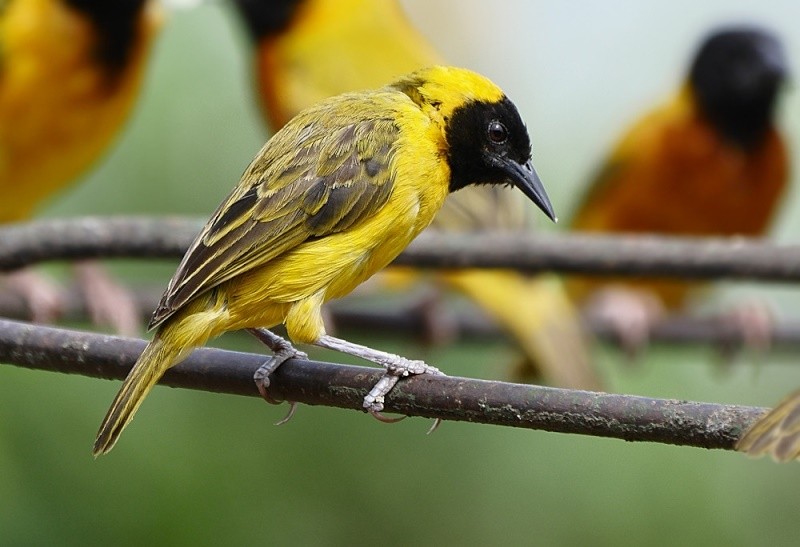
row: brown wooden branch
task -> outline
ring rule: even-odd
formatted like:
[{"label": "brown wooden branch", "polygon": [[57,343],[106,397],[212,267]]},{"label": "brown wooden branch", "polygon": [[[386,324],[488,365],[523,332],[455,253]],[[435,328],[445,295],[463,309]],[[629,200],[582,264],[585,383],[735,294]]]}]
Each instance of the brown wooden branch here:
[{"label": "brown wooden branch", "polygon": [[[421,376],[401,381],[387,398],[386,410],[408,415],[570,433],[718,449],[732,450],[742,433],[765,412],[764,408],[682,401],[580,391],[455,377]],[[30,368],[119,380],[125,376],[144,346],[144,341],[53,328],[0,319],[0,362]],[[303,403],[361,410],[362,397],[382,374],[378,369],[311,361],[289,360],[273,375],[270,393],[275,397]],[[241,395],[259,396],[251,377],[266,357],[259,355],[205,348],[194,351],[185,362],[168,371],[161,383],[172,386]]]},{"label": "brown wooden branch", "polygon": [[[599,275],[635,276],[652,275],[697,279],[740,279],[787,282],[800,280],[800,245],[780,246],[756,240],[736,239],[687,239],[650,236],[596,236],[572,234],[482,234],[460,235],[425,232],[394,263],[429,268],[508,268],[529,272],[550,271]],[[40,221],[26,224],[11,225],[0,229],[0,272],[48,260],[71,260],[89,258],[180,258],[202,224],[199,219],[116,217]]]}]

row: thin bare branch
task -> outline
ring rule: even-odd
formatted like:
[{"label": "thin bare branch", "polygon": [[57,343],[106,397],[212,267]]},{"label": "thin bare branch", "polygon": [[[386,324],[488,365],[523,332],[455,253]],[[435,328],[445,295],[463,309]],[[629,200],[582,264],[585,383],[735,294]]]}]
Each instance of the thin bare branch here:
[{"label": "thin bare branch", "polygon": [[[648,342],[653,344],[714,345],[729,347],[740,347],[746,344],[743,331],[729,322],[721,321],[714,317],[693,317],[676,315],[664,319],[653,325],[648,337]],[[329,304],[336,327],[393,332],[403,332],[424,339],[426,320],[420,311],[413,308],[366,309],[362,306],[354,306],[345,301],[336,301]],[[455,336],[462,339],[497,338],[505,334],[495,322],[477,309],[470,313],[464,313],[452,318]],[[800,347],[800,320],[792,317],[778,321],[772,329],[770,348],[795,349]],[[586,328],[596,337],[602,341],[618,345],[620,341],[612,323],[600,320],[584,318]]]},{"label": "thin bare branch", "polygon": [[[328,303],[335,328],[357,330],[394,332],[407,337],[411,336],[423,341],[427,339],[426,319],[417,307],[370,308],[345,300]],[[651,344],[686,345],[716,345],[731,348],[742,347],[746,342],[743,331],[731,324],[708,317],[671,316],[654,325],[647,338]],[[469,312],[452,317],[454,339],[498,339],[506,335],[500,327],[476,307]],[[773,325],[770,348],[793,350],[800,348],[800,318],[785,318]],[[0,317],[28,321],[32,319],[30,310],[21,296],[9,290],[0,290]],[[64,306],[61,319],[68,322],[89,320],[84,295],[71,287],[64,290]],[[142,325],[146,324],[160,299],[163,287],[132,287],[131,289],[142,318]],[[616,345],[620,343],[611,323],[596,320],[586,320],[585,326],[597,339]]]},{"label": "thin bare branch", "polygon": [[[485,234],[463,235],[424,233],[394,263],[430,268],[507,268],[530,272],[544,271],[629,276],[653,275],[697,279],[741,279],[788,282],[800,280],[800,246],[779,246],[755,240],[738,239],[686,239],[649,236],[604,236],[569,234]],[[0,272],[47,260],[69,260],[87,258],[180,258],[203,222],[197,219],[117,217],[41,221],[0,228]]]},{"label": "thin bare branch", "polygon": [[[409,415],[624,439],[630,441],[642,441],[732,450],[740,435],[765,412],[763,408],[646,398],[452,377],[422,376],[401,381],[387,399],[387,410]],[[144,341],[52,328],[0,319],[0,362],[31,368],[103,378],[123,378],[144,346]],[[270,391],[274,397],[315,405],[360,409],[363,396],[382,373],[377,369],[318,362],[290,360],[273,375]],[[171,386],[242,395],[259,396],[251,377],[265,356],[205,348],[193,352],[187,360],[169,371],[161,382]]]},{"label": "thin bare branch", "polygon": [[0,271],[12,270],[45,261],[60,260],[73,260],[97,258],[181,258],[204,222],[200,219],[136,217],[81,217],[83,218],[46,220],[0,226]]}]

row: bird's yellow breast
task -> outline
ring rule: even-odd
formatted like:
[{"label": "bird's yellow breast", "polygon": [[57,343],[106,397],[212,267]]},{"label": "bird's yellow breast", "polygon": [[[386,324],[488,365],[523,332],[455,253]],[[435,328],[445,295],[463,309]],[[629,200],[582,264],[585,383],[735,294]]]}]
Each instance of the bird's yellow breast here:
[{"label": "bird's yellow breast", "polygon": [[154,5],[145,10],[139,28],[139,39],[135,45],[128,66],[112,81],[94,59],[95,37],[90,23],[58,0],[19,0],[8,3],[0,19],[0,47],[2,51],[2,78],[0,82],[0,194],[13,198],[0,201],[0,223],[26,218],[41,201],[85,170],[106,148],[129,113],[141,81],[148,47],[162,17]]}]

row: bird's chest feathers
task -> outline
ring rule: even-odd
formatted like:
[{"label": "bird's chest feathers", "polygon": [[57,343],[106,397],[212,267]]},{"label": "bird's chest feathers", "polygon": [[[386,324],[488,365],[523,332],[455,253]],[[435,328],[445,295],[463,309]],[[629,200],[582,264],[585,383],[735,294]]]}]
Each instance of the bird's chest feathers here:
[{"label": "bird's chest feathers", "polygon": [[400,253],[417,235],[429,225],[442,207],[449,192],[450,169],[444,158],[442,136],[434,125],[428,124],[415,132],[406,128],[396,147],[402,152],[394,154],[390,168],[394,171],[392,192],[385,206],[364,227],[375,235],[372,253],[377,262],[387,263]]},{"label": "bird's chest feathers", "polygon": [[[373,243],[363,254],[361,261],[370,275],[384,267],[403,251],[414,238],[431,223],[435,215],[441,208],[447,193],[445,185],[445,191],[437,191],[438,184],[427,185],[416,181],[407,181],[396,185],[389,200],[379,214],[364,226],[364,230],[372,236]],[[421,179],[426,178],[422,174]]]},{"label": "bird's chest feathers", "polygon": [[340,239],[349,247],[341,256],[347,256],[347,263],[340,272],[349,271],[349,275],[339,275],[329,291],[329,299],[343,295],[394,260],[422,230],[428,226],[442,206],[448,193],[449,169],[444,161],[429,154],[416,156],[417,164],[410,158],[397,160],[393,166],[396,171],[395,181],[390,198],[381,210],[357,229]]},{"label": "bird's chest feathers", "polygon": [[663,146],[664,153],[659,156],[659,163],[650,170],[658,175],[654,178],[650,194],[655,216],[660,216],[667,227],[689,234],[702,233],[714,234],[733,233],[756,234],[763,229],[774,209],[785,182],[785,163],[778,138],[774,137],[764,146],[753,152],[741,150],[725,142],[704,127],[686,126],[665,135]]}]

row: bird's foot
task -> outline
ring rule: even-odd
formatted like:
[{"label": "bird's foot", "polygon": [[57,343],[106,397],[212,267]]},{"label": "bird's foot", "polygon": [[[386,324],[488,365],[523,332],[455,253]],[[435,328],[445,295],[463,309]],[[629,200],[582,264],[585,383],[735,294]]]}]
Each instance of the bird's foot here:
[{"label": "bird's foot", "polygon": [[5,276],[4,283],[9,289],[20,296],[26,304],[32,321],[36,323],[53,323],[63,311],[65,299],[62,290],[44,275],[32,269],[23,269],[11,273]]},{"label": "bird's foot", "polygon": [[586,315],[589,320],[608,324],[618,340],[624,352],[631,361],[635,361],[649,343],[649,335],[652,328],[664,315],[665,311],[658,297],[651,293],[619,286],[604,288],[591,296],[585,308]]},{"label": "bird's foot", "polygon": [[386,372],[366,395],[363,401],[363,408],[377,419],[384,422],[396,422],[400,419],[388,418],[381,413],[384,408],[385,396],[397,383],[399,379],[407,376],[421,374],[442,375],[440,370],[421,361],[407,359],[403,357],[339,339],[326,334],[322,336],[316,341],[315,345],[349,354],[381,365],[386,368]]},{"label": "bird's foot", "polygon": [[74,269],[79,289],[84,296],[86,307],[93,324],[98,325],[106,325],[112,328],[114,332],[124,336],[137,336],[141,334],[141,314],[135,299],[130,291],[112,278],[108,271],[98,263],[89,261],[75,263]]},{"label": "bird's foot", "polygon": [[735,355],[742,348],[753,350],[757,355],[767,352],[771,346],[775,323],[775,313],[773,308],[765,301],[753,298],[745,300],[718,316],[717,320],[725,327],[739,334],[736,338],[742,340],[742,344],[726,342],[719,343],[719,352],[723,363],[731,363]]},{"label": "bird's foot", "polygon": [[[392,354],[388,354],[385,358],[381,360],[380,364],[386,367],[386,372],[373,387],[363,400],[363,407],[376,419],[384,423],[394,423],[403,420],[405,416],[394,418],[387,417],[382,412],[384,408],[385,397],[402,377],[420,374],[442,375],[443,373],[437,368],[418,360],[411,360]],[[437,418],[427,433],[430,433],[437,429],[442,420]]]},{"label": "bird's foot", "polygon": [[281,404],[283,401],[273,398],[267,391],[270,385],[270,381],[269,376],[283,363],[292,358],[307,359],[307,355],[292,348],[286,348],[275,352],[272,357],[258,368],[254,374],[254,380],[261,395],[265,400],[271,404]]},{"label": "bird's foot", "polygon": [[[271,404],[279,404],[283,402],[274,398],[267,392],[270,382],[269,376],[281,365],[288,360],[294,358],[308,360],[308,355],[304,352],[297,350],[290,342],[266,329],[248,329],[250,333],[268,346],[273,353],[272,357],[257,369],[254,375],[254,380],[262,398]],[[290,409],[286,416],[274,425],[282,425],[292,418],[296,410],[297,402],[289,401]]]}]

